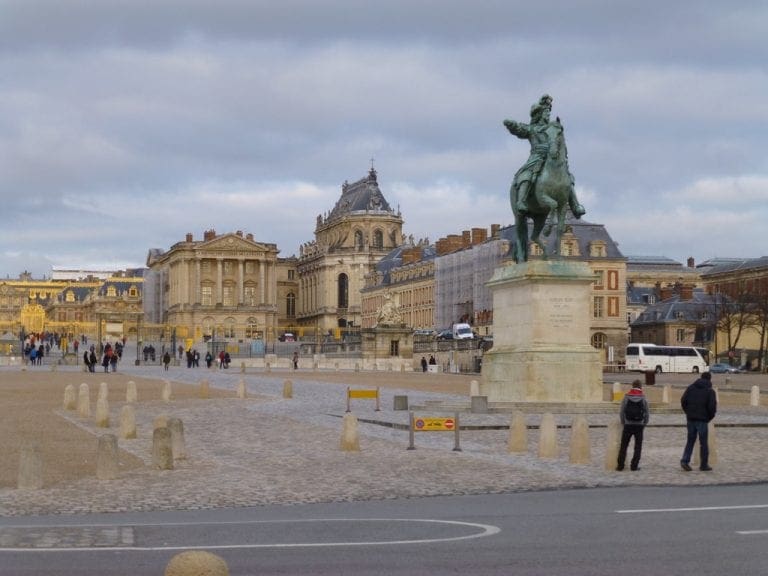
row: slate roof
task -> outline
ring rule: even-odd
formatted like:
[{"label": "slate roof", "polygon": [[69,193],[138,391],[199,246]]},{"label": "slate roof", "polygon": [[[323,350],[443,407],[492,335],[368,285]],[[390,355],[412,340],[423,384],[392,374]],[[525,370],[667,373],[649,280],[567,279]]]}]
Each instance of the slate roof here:
[{"label": "slate roof", "polygon": [[[413,246],[407,244],[398,247],[392,250],[379,261],[376,266],[376,271],[383,274],[383,284],[388,286],[391,282],[390,275],[393,270],[402,266],[402,254],[405,249],[413,248]],[[422,247],[422,256],[421,261],[433,260],[436,256],[436,250],[434,245],[427,245]]]},{"label": "slate roof", "polygon": [[371,168],[367,176],[351,184],[345,182],[342,187],[342,194],[328,216],[328,220],[334,220],[355,212],[375,211],[392,212],[392,209],[380,190],[375,169]]},{"label": "slate roof", "polygon": [[768,269],[768,256],[764,256],[758,258],[737,260],[735,259],[729,259],[718,264],[713,265],[706,270],[701,272],[702,277],[723,273],[738,272],[743,272],[762,269]]},{"label": "slate roof", "polygon": [[649,306],[631,323],[632,327],[637,326],[672,322],[677,323],[696,323],[704,321],[701,316],[712,304],[711,296],[700,289],[693,289],[693,299],[683,301],[678,294],[665,300]]},{"label": "slate roof", "polygon": [[[589,244],[594,241],[600,240],[605,242],[606,250],[606,259],[625,259],[617,244],[608,233],[604,225],[591,223],[581,219],[577,219],[569,216],[566,220],[566,230],[570,227],[579,246],[579,252],[580,256],[567,258],[585,260],[590,259]],[[516,225],[501,228],[500,233],[502,238],[507,239],[510,243],[509,256],[513,256],[516,243]],[[551,252],[554,248],[555,234],[553,231],[548,238],[542,235],[547,250]]]}]

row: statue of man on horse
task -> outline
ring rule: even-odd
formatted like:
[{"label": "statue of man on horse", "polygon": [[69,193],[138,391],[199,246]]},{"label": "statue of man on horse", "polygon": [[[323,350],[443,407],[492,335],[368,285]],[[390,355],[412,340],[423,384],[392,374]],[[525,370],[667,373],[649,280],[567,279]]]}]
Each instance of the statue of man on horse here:
[{"label": "statue of man on horse", "polygon": [[585,214],[585,210],[576,197],[573,175],[569,172],[563,128],[558,117],[553,123],[550,119],[552,104],[552,96],[544,95],[532,107],[530,113],[530,125],[506,119],[504,123],[509,132],[520,138],[529,140],[531,148],[528,160],[516,173],[510,192],[510,199],[516,222],[517,233],[516,260],[520,262],[528,260],[528,218],[533,219],[533,231],[529,240],[539,245],[545,258],[548,252],[539,237],[549,216],[557,217],[555,254],[559,253],[559,241],[565,228],[566,209],[570,208],[574,217],[579,218]]}]

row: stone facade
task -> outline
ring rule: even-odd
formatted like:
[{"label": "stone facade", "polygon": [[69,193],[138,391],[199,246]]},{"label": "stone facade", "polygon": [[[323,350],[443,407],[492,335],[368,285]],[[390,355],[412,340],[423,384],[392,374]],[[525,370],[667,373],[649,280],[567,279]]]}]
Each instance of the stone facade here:
[{"label": "stone facade", "polygon": [[218,340],[257,339],[272,341],[277,338],[281,326],[289,323],[289,294],[295,302],[295,284],[291,283],[291,270],[296,270],[293,260],[279,260],[276,244],[255,241],[252,234],[243,235],[241,231],[219,235],[213,230],[205,231],[203,240],[194,240],[192,234],[187,234],[185,241],[174,244],[167,252],[155,249],[150,251],[147,260],[147,316],[174,328],[177,338],[196,341],[210,338]]}]

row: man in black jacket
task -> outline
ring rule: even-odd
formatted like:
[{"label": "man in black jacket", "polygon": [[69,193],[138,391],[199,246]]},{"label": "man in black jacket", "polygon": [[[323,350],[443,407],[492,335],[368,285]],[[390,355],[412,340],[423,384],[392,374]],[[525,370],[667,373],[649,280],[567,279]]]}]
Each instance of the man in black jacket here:
[{"label": "man in black jacket", "polygon": [[691,471],[690,461],[697,436],[700,444],[700,471],[712,471],[708,463],[709,454],[708,439],[708,424],[715,417],[717,406],[716,394],[711,385],[711,376],[710,372],[706,372],[686,389],[681,398],[681,406],[687,418],[687,442],[681,460],[681,467],[686,471]]}]

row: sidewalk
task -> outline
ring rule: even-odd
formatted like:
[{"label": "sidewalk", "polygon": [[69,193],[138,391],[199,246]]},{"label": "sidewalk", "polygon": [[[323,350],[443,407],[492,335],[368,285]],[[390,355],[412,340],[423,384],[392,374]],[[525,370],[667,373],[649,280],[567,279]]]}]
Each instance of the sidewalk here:
[{"label": "sidewalk", "polygon": [[[35,388],[49,397],[48,407],[26,417],[35,422],[52,422],[64,432],[75,430],[87,440],[80,474],[33,491],[18,490],[6,482],[0,489],[0,515],[191,509],[415,497],[420,496],[492,493],[529,490],[626,485],[673,485],[768,482],[768,462],[762,455],[768,436],[768,409],[748,407],[749,395],[724,399],[716,421],[718,458],[711,473],[681,471],[679,460],[685,440],[684,416],[676,411],[654,413],[645,438],[640,472],[605,470],[604,457],[608,422],[616,418],[615,413],[590,414],[591,464],[571,465],[568,460],[572,414],[557,414],[560,457],[543,461],[537,457],[538,430],[529,429],[527,454],[507,454],[507,429],[492,429],[509,425],[509,414],[460,414],[462,426],[485,429],[461,431],[461,452],[453,451],[453,433],[417,433],[415,440],[416,450],[408,451],[408,431],[391,427],[408,425],[408,411],[393,411],[394,395],[408,395],[410,405],[467,404],[470,377],[374,372],[363,373],[274,371],[270,373],[177,368],[165,373],[162,368],[125,366],[118,374],[85,374],[71,368],[28,374],[16,369],[0,369],[0,394],[14,383],[36,377]],[[95,478],[96,437],[103,433],[119,433],[119,413],[125,397],[125,382],[133,378],[140,386],[136,408],[138,439],[121,440],[121,476],[114,481],[100,481]],[[161,413],[183,420],[188,460],[178,461],[175,471],[156,471],[151,468],[152,420]],[[109,382],[112,429],[95,428],[95,424],[61,408],[64,386],[89,382],[93,403],[101,381]],[[352,400],[352,411],[359,419],[361,452],[341,452],[339,446],[348,385],[364,388],[381,387],[381,412],[375,412],[372,400]],[[160,380],[166,377],[174,381],[174,398],[167,404],[160,399]],[[210,382],[214,398],[204,400],[196,397],[197,384],[205,377]],[[239,400],[235,393],[240,377],[246,380],[249,398]],[[281,398],[285,378],[293,381],[293,399]],[[528,426],[538,425],[541,413],[529,414]],[[57,437],[57,428],[44,437]],[[16,462],[5,462],[4,467],[16,467]]]}]

